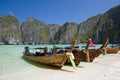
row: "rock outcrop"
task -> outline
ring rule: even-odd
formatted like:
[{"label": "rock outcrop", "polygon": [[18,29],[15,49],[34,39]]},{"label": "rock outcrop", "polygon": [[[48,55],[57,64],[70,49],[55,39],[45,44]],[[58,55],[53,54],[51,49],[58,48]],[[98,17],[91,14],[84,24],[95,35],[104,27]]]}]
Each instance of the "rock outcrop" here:
[{"label": "rock outcrop", "polygon": [[0,44],[16,44],[21,43],[21,35],[19,29],[19,21],[13,16],[8,15],[6,16],[0,16]]},{"label": "rock outcrop", "polygon": [[55,39],[57,43],[70,43],[74,40],[77,39],[79,43],[79,39],[77,37],[78,33],[77,35],[78,29],[78,25],[75,23],[70,22],[72,23],[68,22],[67,22],[63,25],[62,25],[58,31],[55,36]]},{"label": "rock outcrop", "polygon": [[40,21],[31,17],[27,18],[27,19],[24,23],[23,22],[20,28],[22,30],[20,30],[22,34],[21,33],[22,36],[23,44],[38,44],[51,43],[53,40],[54,35],[55,35],[59,28],[59,25],[53,24],[46,25],[43,21]]}]

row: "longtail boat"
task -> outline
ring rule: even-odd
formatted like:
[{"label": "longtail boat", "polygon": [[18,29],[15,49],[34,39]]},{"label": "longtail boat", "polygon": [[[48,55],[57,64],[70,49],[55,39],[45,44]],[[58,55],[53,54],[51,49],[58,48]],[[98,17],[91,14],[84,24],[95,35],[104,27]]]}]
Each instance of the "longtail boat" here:
[{"label": "longtail boat", "polygon": [[[42,56],[38,55],[29,55],[34,53],[30,53],[28,49],[29,49],[29,47],[25,47],[25,52],[24,50],[23,57],[24,57],[32,61],[44,64],[52,66],[59,68],[63,68],[62,67],[66,62],[68,59],[68,54],[66,53],[71,53],[71,52],[73,49],[77,41],[76,40],[74,41],[73,42],[70,49],[69,48],[68,52],[61,54],[45,55],[40,55]],[[38,49],[38,48],[37,47],[37,49]],[[45,54],[45,53],[44,52],[44,54]]]},{"label": "longtail boat", "polygon": [[54,54],[56,55],[46,56],[30,56],[24,55],[24,57],[30,60],[44,64],[45,64],[58,67],[59,68],[61,68],[63,66],[67,59],[67,55],[65,54]]},{"label": "longtail boat", "polygon": [[90,43],[88,40],[86,48],[81,50],[77,50],[77,53],[74,54],[75,58],[77,57],[78,58],[82,61],[89,62],[91,62],[102,53],[106,53],[106,48],[109,42],[108,38],[107,40],[106,38],[103,42],[102,46],[98,49],[88,49]]},{"label": "longtail boat", "polygon": [[106,48],[107,54],[114,54],[118,53],[119,49],[120,51],[120,46],[116,46],[118,47],[108,48]]},{"label": "longtail boat", "polygon": [[98,49],[88,49],[89,53],[90,60],[91,62],[97,57],[101,54],[105,55],[106,53],[107,55],[106,48],[109,42],[109,39],[105,39],[103,42],[102,46]]}]

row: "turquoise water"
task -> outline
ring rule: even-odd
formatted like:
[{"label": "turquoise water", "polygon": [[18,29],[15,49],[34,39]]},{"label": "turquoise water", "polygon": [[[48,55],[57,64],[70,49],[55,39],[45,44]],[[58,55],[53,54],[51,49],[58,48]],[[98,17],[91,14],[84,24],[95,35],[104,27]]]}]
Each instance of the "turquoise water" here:
[{"label": "turquoise water", "polygon": [[[0,76],[8,75],[14,73],[21,71],[28,70],[30,70],[34,67],[32,65],[24,60],[23,59],[22,57],[24,49],[25,46],[28,46],[28,45],[0,45]],[[30,47],[34,48],[35,47],[46,47],[47,46],[49,49],[53,47],[53,45],[29,45],[29,48]],[[70,44],[65,45],[61,44],[57,44],[59,45],[55,45],[61,47],[70,46]],[[86,45],[84,44],[79,44],[81,45],[77,45],[79,46]],[[102,46],[100,45],[100,44],[96,46],[98,47]]]},{"label": "turquoise water", "polygon": [[[28,46],[28,45],[0,45],[0,76],[2,76],[11,74],[21,71],[27,70],[31,70],[33,66],[24,60],[22,57],[24,49],[25,46]],[[29,45],[29,48],[30,47],[34,48],[35,47],[46,47],[46,46],[50,48],[52,48],[53,45]],[[58,46],[66,46],[64,45],[55,45]]]}]

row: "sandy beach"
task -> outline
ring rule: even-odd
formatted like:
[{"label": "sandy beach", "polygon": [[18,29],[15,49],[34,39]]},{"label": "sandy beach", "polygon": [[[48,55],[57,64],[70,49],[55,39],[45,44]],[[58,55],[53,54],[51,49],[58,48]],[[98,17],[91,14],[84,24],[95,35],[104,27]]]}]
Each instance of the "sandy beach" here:
[{"label": "sandy beach", "polygon": [[76,69],[74,69],[70,66],[66,65],[61,68],[63,69],[55,69],[55,68],[44,65],[36,65],[30,64],[34,67],[32,69],[28,69],[14,73],[8,75],[0,76],[0,80],[119,80],[120,78],[120,51],[116,54],[106,54],[105,56],[101,55],[92,62],[90,63],[85,62],[81,62]]}]

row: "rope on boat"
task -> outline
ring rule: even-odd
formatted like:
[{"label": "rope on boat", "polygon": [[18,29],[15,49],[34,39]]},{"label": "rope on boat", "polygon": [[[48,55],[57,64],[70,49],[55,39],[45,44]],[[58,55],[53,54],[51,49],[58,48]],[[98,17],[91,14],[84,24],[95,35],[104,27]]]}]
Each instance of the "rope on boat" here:
[{"label": "rope on boat", "polygon": [[105,55],[105,51],[103,49],[99,49],[101,50],[101,54],[104,56]]}]

